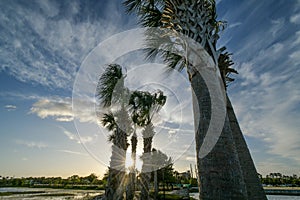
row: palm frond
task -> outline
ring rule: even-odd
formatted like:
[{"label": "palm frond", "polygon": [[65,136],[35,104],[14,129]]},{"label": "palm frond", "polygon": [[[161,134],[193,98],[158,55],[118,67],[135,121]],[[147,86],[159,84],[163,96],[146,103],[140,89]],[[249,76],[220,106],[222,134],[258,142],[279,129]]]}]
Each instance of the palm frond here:
[{"label": "palm frond", "polygon": [[221,53],[218,60],[218,64],[220,71],[223,82],[225,87],[227,87],[229,83],[234,81],[236,79],[231,78],[230,76],[232,73],[237,74],[238,74],[237,70],[236,70],[230,66],[234,65],[234,64],[231,58],[232,54],[227,52],[223,53],[221,51]]},{"label": "palm frond", "polygon": [[149,92],[145,91],[134,91],[131,96],[130,100],[129,101],[129,105],[131,106],[132,114],[132,118],[133,122],[139,126],[145,126],[151,123],[152,118],[154,114],[158,112],[165,103],[166,101],[166,96],[164,96],[162,91],[159,91],[153,94]]},{"label": "palm frond", "polygon": [[117,128],[117,124],[115,120],[114,114],[111,112],[107,112],[109,113],[105,113],[101,120],[101,124],[105,127],[110,131],[112,131],[116,129]]},{"label": "palm frond", "polygon": [[[106,69],[104,73],[102,75],[99,80],[99,84],[98,84],[96,89],[97,91],[97,96],[101,102],[104,106],[104,107],[108,107],[111,106],[113,98],[113,94],[115,90],[120,89],[118,90],[123,90],[124,88],[123,79],[124,79],[121,66],[117,64],[109,64]],[[119,95],[119,92],[115,92],[115,94]]]}]

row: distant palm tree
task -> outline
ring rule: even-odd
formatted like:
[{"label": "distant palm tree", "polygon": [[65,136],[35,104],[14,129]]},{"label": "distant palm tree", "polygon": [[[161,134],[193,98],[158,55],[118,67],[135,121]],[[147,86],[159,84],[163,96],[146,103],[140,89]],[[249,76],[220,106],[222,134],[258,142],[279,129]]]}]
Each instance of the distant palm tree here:
[{"label": "distant palm tree", "polygon": [[[247,193],[243,175],[248,172],[242,172],[240,161],[232,131],[231,124],[227,115],[223,130],[217,143],[211,152],[204,158],[199,158],[199,151],[207,132],[211,117],[210,100],[210,95],[204,79],[197,68],[190,63],[187,56],[179,55],[171,51],[158,49],[157,47],[168,46],[171,50],[174,46],[174,40],[170,39],[167,34],[161,36],[148,34],[147,37],[149,44],[148,57],[151,58],[161,55],[169,67],[180,70],[186,67],[191,84],[192,90],[195,94],[193,98],[195,125],[199,122],[199,126],[195,128],[196,147],[200,195],[200,199],[247,199]],[[213,60],[215,64],[218,64],[220,55],[225,49],[216,50],[216,43],[219,37],[218,32],[224,28],[224,23],[216,20],[216,16],[215,0],[152,0],[148,1],[144,0],[125,0],[124,2],[128,12],[135,12],[138,16],[142,25],[146,27],[158,27],[167,29],[174,34],[179,33],[183,34],[193,39],[206,50]],[[226,75],[228,68],[221,75],[224,81],[231,80]],[[266,198],[263,194],[260,199]],[[202,59],[208,59],[204,55]],[[188,56],[188,51],[184,53]],[[248,199],[252,199],[250,195]]]},{"label": "distant palm tree", "polygon": [[155,134],[154,127],[152,121],[154,114],[158,112],[166,102],[166,96],[164,96],[162,91],[159,91],[153,94],[149,92],[139,91],[134,91],[131,96],[129,102],[130,107],[131,105],[132,113],[132,118],[134,123],[143,128],[142,134],[143,136],[143,153],[142,157],[143,163],[141,175],[141,183],[142,185],[140,198],[143,200],[149,200],[149,189],[150,177],[151,165],[152,165],[151,161],[151,157],[152,141]]}]

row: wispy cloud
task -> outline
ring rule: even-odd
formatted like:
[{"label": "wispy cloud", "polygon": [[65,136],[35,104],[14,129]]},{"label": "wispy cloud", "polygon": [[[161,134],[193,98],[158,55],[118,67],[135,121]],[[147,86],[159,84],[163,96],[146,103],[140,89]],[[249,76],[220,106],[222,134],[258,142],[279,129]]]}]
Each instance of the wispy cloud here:
[{"label": "wispy cloud", "polygon": [[30,141],[20,140],[16,140],[16,143],[22,145],[24,145],[31,148],[39,148],[39,149],[48,147],[48,145],[42,142]]},{"label": "wispy cloud", "polygon": [[4,108],[8,111],[13,111],[17,109],[17,106],[13,105],[5,105]]},{"label": "wispy cloud", "polygon": [[63,133],[71,140],[75,141],[80,144],[84,144],[92,142],[94,139],[93,137],[89,136],[79,136],[78,134],[74,134],[69,131],[68,131],[64,129],[63,128]]},{"label": "wispy cloud", "polygon": [[300,24],[300,14],[298,13],[296,14],[294,14],[294,15],[290,17],[290,22],[296,24]]},{"label": "wispy cloud", "polygon": [[239,26],[242,25],[242,22],[235,22],[237,23],[233,23],[228,26],[228,28],[234,28]]},{"label": "wispy cloud", "polygon": [[69,154],[77,155],[84,156],[88,156],[88,154],[80,152],[68,150],[57,150],[57,151]]},{"label": "wispy cloud", "polygon": [[[112,14],[105,10],[110,4],[115,5],[109,1],[88,3],[77,1],[70,4],[66,4],[60,1],[48,1],[36,2],[32,1],[27,4],[21,4],[16,1],[9,1],[11,2],[1,3],[2,11],[0,14],[1,37],[0,41],[2,44],[0,53],[1,59],[1,65],[0,70],[13,76],[17,79],[23,82],[37,83],[50,88],[59,88],[71,90],[76,73],[81,63],[87,54],[101,41],[118,31],[119,25],[123,23],[123,19],[118,13],[114,18],[106,17]],[[113,8],[109,8],[114,12]]]},{"label": "wispy cloud", "polygon": [[[246,45],[236,59],[239,60],[246,60],[244,55],[253,55],[248,60],[236,65],[240,74],[237,78],[237,84],[243,86],[241,91],[233,91],[229,90],[232,94],[232,100],[243,130],[245,134],[256,138],[264,142],[268,149],[266,153],[270,155],[278,155],[277,160],[273,160],[274,163],[280,163],[285,158],[289,158],[300,165],[300,161],[299,157],[300,151],[299,145],[300,143],[299,133],[300,127],[298,120],[300,117],[300,95],[299,84],[300,78],[296,75],[299,71],[300,59],[299,61],[300,51],[299,46],[294,45],[297,43],[298,31],[295,33],[290,33],[288,38],[279,42],[277,38],[281,36],[282,32],[286,28],[282,24],[282,20],[273,21],[266,35],[270,33],[277,36],[266,42],[256,43],[261,50],[257,52],[251,46]],[[255,36],[264,38],[267,36],[259,35]]]}]

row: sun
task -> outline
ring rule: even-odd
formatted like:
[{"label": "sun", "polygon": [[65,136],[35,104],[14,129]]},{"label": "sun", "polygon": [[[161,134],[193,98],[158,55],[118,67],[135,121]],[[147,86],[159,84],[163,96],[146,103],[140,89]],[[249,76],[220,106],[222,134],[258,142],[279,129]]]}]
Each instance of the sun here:
[{"label": "sun", "polygon": [[132,167],[134,163],[133,164],[133,160],[131,156],[131,153],[127,151],[126,154],[125,165],[126,171],[129,171],[129,168]]},{"label": "sun", "polygon": [[[129,170],[134,164],[134,162],[131,156],[131,151],[129,150],[127,150],[126,155],[125,164],[126,172],[129,172]],[[142,154],[142,152],[137,149],[136,157],[136,161],[135,166],[136,164],[136,169],[139,171],[141,171],[143,162],[142,161],[140,158]]]}]

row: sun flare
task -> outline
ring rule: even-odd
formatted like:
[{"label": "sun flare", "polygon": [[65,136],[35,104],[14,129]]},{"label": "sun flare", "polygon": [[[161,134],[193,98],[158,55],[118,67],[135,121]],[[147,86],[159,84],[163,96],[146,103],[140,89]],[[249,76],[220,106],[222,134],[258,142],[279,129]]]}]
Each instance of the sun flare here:
[{"label": "sun flare", "polygon": [[[131,156],[131,151],[129,150],[127,150],[126,154],[125,165],[126,171],[129,172],[129,170],[134,164],[134,162]],[[139,171],[141,171],[143,162],[142,161],[140,158],[142,154],[142,152],[138,150],[137,151],[136,155],[136,159],[135,168]]]}]

